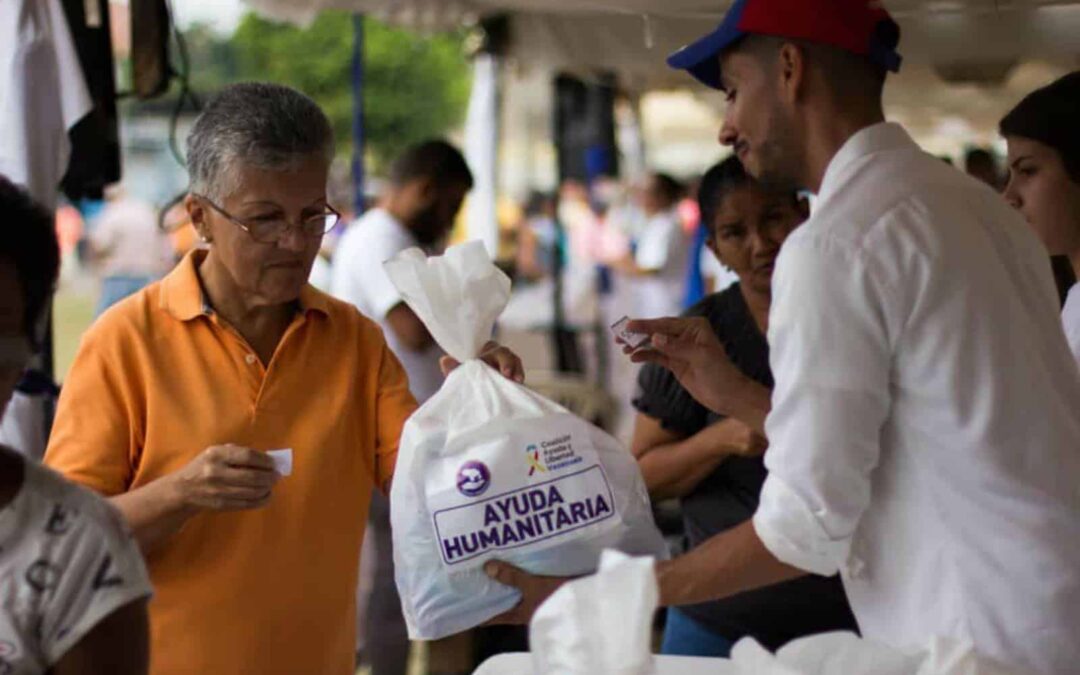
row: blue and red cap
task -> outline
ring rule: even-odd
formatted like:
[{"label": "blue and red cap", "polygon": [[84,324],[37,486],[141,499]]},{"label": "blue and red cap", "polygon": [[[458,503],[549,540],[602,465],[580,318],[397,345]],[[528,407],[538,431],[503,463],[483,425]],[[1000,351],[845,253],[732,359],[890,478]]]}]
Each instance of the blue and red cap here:
[{"label": "blue and red cap", "polygon": [[723,51],[748,35],[761,35],[808,41],[836,47],[867,58],[889,72],[898,72],[902,59],[897,50],[899,39],[899,27],[886,10],[880,7],[880,0],[736,0],[719,26],[712,32],[670,56],[667,62],[673,68],[686,70],[703,84],[716,89],[722,89],[719,57]]}]

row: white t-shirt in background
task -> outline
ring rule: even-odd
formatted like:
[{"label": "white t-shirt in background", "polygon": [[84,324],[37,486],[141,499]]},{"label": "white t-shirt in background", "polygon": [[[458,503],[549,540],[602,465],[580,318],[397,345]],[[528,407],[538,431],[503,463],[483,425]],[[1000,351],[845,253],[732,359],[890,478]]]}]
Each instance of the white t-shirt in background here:
[{"label": "white t-shirt in background", "polygon": [[652,216],[648,221],[638,238],[634,261],[640,268],[659,271],[655,275],[633,279],[633,285],[635,290],[636,318],[652,318],[681,315],[689,256],[689,240],[684,232],[677,211],[671,210]]},{"label": "white t-shirt in background", "polygon": [[404,301],[385,271],[383,263],[402,251],[419,246],[413,235],[386,210],[378,208],[369,211],[348,228],[335,250],[331,280],[331,294],[356,306],[360,312],[380,325],[390,348],[402,364],[408,376],[411,393],[421,404],[438,390],[444,380],[438,363],[443,352],[434,344],[419,353],[403,345],[387,321],[388,312]]},{"label": "white t-shirt in background", "polygon": [[133,198],[122,198],[107,205],[95,220],[90,236],[93,247],[104,255],[99,263],[100,272],[106,277],[126,276],[160,278],[173,266],[172,248],[167,236],[158,228],[156,212],[151,205]]},{"label": "white t-shirt in background", "polygon": [[1062,314],[1062,318],[1067,339],[1079,366],[1080,364],[1080,282],[1073,285],[1067,297],[1066,303]]},{"label": "white t-shirt in background", "polygon": [[700,265],[702,277],[707,280],[712,282],[712,292],[716,293],[725,290],[740,279],[738,275],[724,265],[708,247],[702,247],[700,255]]},{"label": "white t-shirt in background", "polygon": [[45,672],[106,617],[127,604],[150,595],[152,590],[141,554],[119,515],[102,499],[32,461],[24,461],[25,477],[21,490],[7,507],[0,509],[0,672],[4,675],[36,675]]}]

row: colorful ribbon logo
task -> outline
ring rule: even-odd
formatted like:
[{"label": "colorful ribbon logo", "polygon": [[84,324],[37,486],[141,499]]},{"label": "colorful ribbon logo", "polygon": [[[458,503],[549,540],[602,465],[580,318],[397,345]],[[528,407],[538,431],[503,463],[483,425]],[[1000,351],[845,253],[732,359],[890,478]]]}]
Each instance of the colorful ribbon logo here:
[{"label": "colorful ribbon logo", "polygon": [[526,449],[526,457],[530,468],[529,469],[528,475],[532,476],[538,471],[542,473],[547,471],[540,459],[539,449],[534,445],[529,445]]}]

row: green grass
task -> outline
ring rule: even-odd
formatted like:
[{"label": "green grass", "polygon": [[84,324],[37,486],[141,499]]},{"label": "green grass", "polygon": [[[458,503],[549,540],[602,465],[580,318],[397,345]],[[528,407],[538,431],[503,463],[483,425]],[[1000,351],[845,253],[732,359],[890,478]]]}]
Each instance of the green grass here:
[{"label": "green grass", "polygon": [[78,288],[67,285],[62,287],[54,297],[53,324],[55,379],[61,383],[66,377],[76,353],[81,337],[93,320],[96,301],[96,289]]}]

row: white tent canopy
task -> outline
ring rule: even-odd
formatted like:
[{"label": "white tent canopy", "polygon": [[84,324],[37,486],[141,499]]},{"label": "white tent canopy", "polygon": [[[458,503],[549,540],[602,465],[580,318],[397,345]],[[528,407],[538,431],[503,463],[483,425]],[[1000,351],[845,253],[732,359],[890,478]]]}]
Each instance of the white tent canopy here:
[{"label": "white tent canopy", "polygon": [[[665,68],[664,56],[706,32],[717,23],[731,2],[712,0],[246,0],[251,6],[270,16],[301,22],[309,21],[321,9],[346,9],[426,30],[436,30],[472,23],[484,17],[505,13],[510,16],[510,57],[547,69],[585,72],[598,69],[616,70],[624,87],[647,89],[687,82]],[[1033,0],[884,0],[902,26],[901,50],[908,64],[931,64],[950,77],[975,81],[996,78],[1011,63],[1021,58],[1080,64],[1080,2]]]},{"label": "white tent canopy", "polygon": [[[995,142],[997,119],[1025,93],[1080,64],[1080,0],[882,0],[901,25],[900,51],[906,60],[900,77],[891,77],[885,94],[888,116],[903,123],[928,150],[952,155],[969,145]],[[256,10],[272,18],[307,23],[325,8],[352,11],[427,32],[471,25],[487,17],[507,15],[509,35],[506,57],[515,78],[531,73],[567,72],[586,79],[600,71],[616,71],[620,88],[632,94],[671,88],[691,88],[709,101],[708,109],[719,113],[723,106],[685,74],[668,69],[665,56],[714,28],[731,4],[730,0],[244,0]],[[500,170],[486,162],[478,168],[492,183],[499,172],[503,187],[535,184],[537,173],[531,148],[533,138],[499,139],[515,152],[499,152]],[[707,122],[708,136],[681,145],[703,150],[682,153],[672,161],[680,165],[706,165],[715,159],[715,133],[719,120]],[[489,209],[483,223],[470,217],[470,230],[489,241],[495,226]],[[696,133],[687,127],[685,106],[672,119],[681,135]],[[665,144],[678,152],[670,134],[664,134]],[[521,118],[532,110],[511,105]],[[529,93],[516,88],[515,99]],[[489,147],[481,156],[491,158]]]}]

